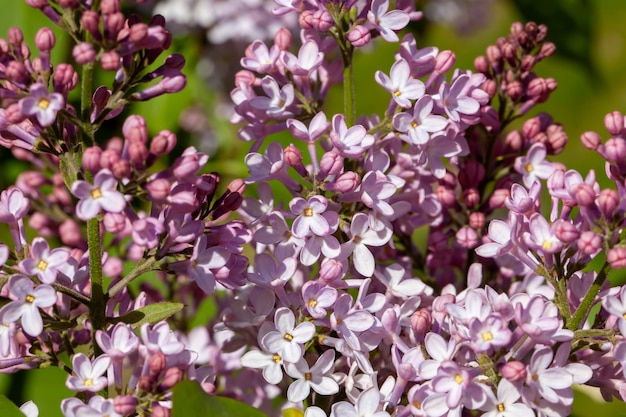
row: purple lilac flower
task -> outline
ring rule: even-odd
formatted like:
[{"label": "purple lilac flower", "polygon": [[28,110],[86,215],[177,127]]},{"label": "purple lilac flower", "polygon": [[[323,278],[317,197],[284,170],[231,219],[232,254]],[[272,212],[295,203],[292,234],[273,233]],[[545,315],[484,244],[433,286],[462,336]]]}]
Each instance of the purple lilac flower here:
[{"label": "purple lilac flower", "polygon": [[393,119],[393,126],[398,131],[406,134],[399,137],[412,145],[424,145],[430,138],[430,133],[442,131],[448,125],[448,120],[441,116],[431,114],[433,109],[434,102],[431,96],[423,96],[415,103],[413,113],[403,112],[396,114]]},{"label": "purple lilac flower", "polygon": [[485,417],[530,417],[535,415],[532,409],[525,404],[518,402],[521,396],[520,391],[510,382],[503,377],[498,384],[496,396],[491,390],[487,390],[487,401],[480,409],[487,412],[481,416]]},{"label": "purple lilac flower", "polygon": [[401,10],[394,10],[388,11],[389,5],[389,0],[373,0],[371,4],[371,8],[367,15],[368,20],[380,33],[385,40],[389,42],[396,42],[400,40],[394,31],[403,29],[410,21],[410,16],[405,12]]},{"label": "purple lilac flower", "polygon": [[515,159],[515,170],[522,175],[524,184],[527,188],[531,187],[536,178],[547,179],[555,169],[554,165],[545,159],[547,154],[546,146],[542,143],[534,143],[529,149],[526,156],[522,156]]},{"label": "purple lilac flower", "polygon": [[0,309],[0,317],[3,322],[14,322],[21,318],[21,322],[24,332],[31,336],[36,337],[42,333],[43,329],[43,323],[39,308],[46,308],[51,306],[57,302],[57,296],[55,290],[50,286],[46,284],[39,285],[35,288],[33,283],[27,276],[17,274],[10,277],[8,285],[9,292],[16,299],[10,302]]},{"label": "purple lilac flower", "polygon": [[363,155],[363,153],[373,145],[375,139],[372,135],[368,134],[365,128],[361,125],[356,125],[348,128],[346,124],[344,115],[340,114],[335,114],[332,119],[332,129],[329,135],[329,138],[342,156],[350,158],[357,158]]},{"label": "purple lilac flower", "polygon": [[279,354],[286,362],[296,362],[301,360],[304,351],[302,345],[310,340],[315,334],[315,325],[309,322],[305,322],[295,325],[295,317],[292,311],[284,306],[276,310],[274,321],[277,330],[268,332],[262,339],[262,345],[266,347],[268,351]]},{"label": "purple lilac flower", "polygon": [[409,108],[413,105],[410,100],[416,100],[422,97],[425,92],[425,86],[422,81],[412,78],[410,72],[410,67],[407,61],[402,58],[393,63],[389,76],[378,70],[375,74],[376,81],[392,95],[392,99],[401,107],[405,108]]},{"label": "purple lilac flower", "polygon": [[111,359],[106,355],[102,355],[94,359],[93,363],[84,353],[76,353],[72,359],[72,364],[75,375],[68,376],[66,383],[67,388],[79,392],[85,391],[96,392],[103,390],[108,384],[107,378],[103,376],[111,363]]},{"label": "purple lilac flower", "polygon": [[381,401],[381,394],[377,388],[373,387],[362,392],[354,405],[345,401],[341,401],[334,404],[333,403],[331,416],[336,417],[390,417],[388,412],[379,410]]},{"label": "purple lilac flower", "polygon": [[387,243],[391,237],[392,233],[391,229],[386,228],[380,231],[370,229],[368,216],[362,213],[356,213],[353,217],[349,232],[350,240],[342,244],[340,258],[344,259],[352,254],[354,267],[361,274],[366,277],[370,277],[374,274],[375,264],[374,257],[367,246],[381,246]]},{"label": "purple lilac flower", "polygon": [[309,396],[311,388],[320,395],[331,395],[339,392],[339,385],[330,375],[334,366],[334,358],[335,352],[331,349],[323,353],[318,359],[314,365],[310,367],[304,358],[299,359],[296,363],[287,363],[285,369],[288,375],[294,378],[294,382],[289,386],[287,393],[288,400],[292,402],[300,402]]},{"label": "purple lilac flower", "polygon": [[33,240],[31,247],[31,256],[20,263],[20,265],[26,274],[35,275],[45,284],[50,284],[56,281],[57,267],[61,266],[66,263],[69,257],[68,251],[63,248],[58,248],[51,251],[47,242],[42,237],[38,237]]},{"label": "purple lilac flower", "polygon": [[257,350],[253,350],[244,354],[241,358],[241,365],[245,367],[258,368],[262,369],[263,378],[270,384],[279,384],[283,378],[282,365],[284,364],[283,359],[278,353],[270,353]]},{"label": "purple lilac flower", "polygon": [[328,205],[327,198],[316,195],[311,197],[307,200],[297,197],[291,200],[289,205],[292,213],[298,216],[294,221],[292,228],[293,232],[296,236],[304,238],[308,236],[312,233],[321,236],[328,234],[330,227],[328,222],[323,214]]},{"label": "purple lilac flower", "polygon": [[462,119],[460,114],[469,115],[476,114],[480,108],[480,104],[474,99],[463,94],[463,92],[470,79],[469,75],[461,75],[453,81],[452,85],[445,82],[441,85],[438,95],[433,96],[444,110],[450,119],[455,122],[458,122]]},{"label": "purple lilac flower", "polygon": [[95,217],[102,210],[109,212],[116,213],[122,212],[126,204],[123,194],[116,190],[117,182],[110,170],[102,169],[94,176],[94,184],[92,185],[85,181],[80,180],[73,183],[71,191],[76,197],[80,199],[76,207],[76,213],[79,218],[86,221]]},{"label": "purple lilac flower", "polygon": [[42,84],[38,83],[32,85],[30,89],[30,95],[20,100],[19,103],[21,113],[27,116],[35,116],[42,127],[49,126],[55,121],[57,112],[61,110],[65,107],[65,98],[59,93],[48,93],[47,88]]},{"label": "purple lilac flower", "polygon": [[331,328],[339,333],[352,349],[360,350],[362,344],[356,332],[362,332],[371,328],[375,323],[375,319],[369,312],[362,310],[354,310],[352,307],[353,301],[351,295],[343,293],[337,300],[335,304],[334,310],[330,318],[331,324]]}]

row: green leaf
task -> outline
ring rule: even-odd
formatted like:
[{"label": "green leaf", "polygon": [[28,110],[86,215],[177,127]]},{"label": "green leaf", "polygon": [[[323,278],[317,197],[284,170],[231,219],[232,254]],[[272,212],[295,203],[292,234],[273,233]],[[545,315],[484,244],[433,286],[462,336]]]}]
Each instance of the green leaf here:
[{"label": "green leaf", "polygon": [[115,323],[122,322],[131,325],[132,328],[137,328],[145,323],[154,324],[160,321],[164,320],[181,311],[184,306],[182,303],[162,302],[148,305],[119,317],[109,319],[110,322]]},{"label": "green leaf", "polygon": [[78,174],[80,171],[80,167],[76,159],[76,156],[68,152],[60,155],[59,158],[60,169],[63,180],[68,189],[71,189],[72,185],[78,178]]},{"label": "green leaf", "polygon": [[197,383],[193,381],[182,381],[175,386],[173,392],[173,410],[172,417],[266,417],[268,416],[257,409],[239,401],[229,398],[209,395],[205,393]]},{"label": "green leaf", "polygon": [[0,395],[0,416],[5,417],[24,417],[24,415],[15,404],[3,395]]},{"label": "green leaf", "polygon": [[288,408],[284,410],[283,411],[283,417],[303,417],[304,413],[303,411],[297,408]]}]

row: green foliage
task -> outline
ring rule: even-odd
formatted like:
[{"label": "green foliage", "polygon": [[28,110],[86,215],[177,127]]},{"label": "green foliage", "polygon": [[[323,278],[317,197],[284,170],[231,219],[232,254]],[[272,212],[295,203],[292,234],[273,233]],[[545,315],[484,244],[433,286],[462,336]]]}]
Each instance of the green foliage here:
[{"label": "green foliage", "polygon": [[24,415],[14,403],[4,396],[0,394],[0,416],[5,417],[24,417]]},{"label": "green foliage", "polygon": [[146,323],[150,324],[154,324],[160,321],[164,320],[181,311],[184,306],[182,303],[166,302],[162,302],[160,303],[150,304],[139,309],[135,310],[120,317],[109,319],[113,323],[122,322],[131,325],[132,328],[137,328]]},{"label": "green foliage", "polygon": [[173,389],[173,417],[267,417],[266,415],[257,409],[239,401],[229,398],[209,395],[205,393],[197,383],[192,381],[182,381]]}]

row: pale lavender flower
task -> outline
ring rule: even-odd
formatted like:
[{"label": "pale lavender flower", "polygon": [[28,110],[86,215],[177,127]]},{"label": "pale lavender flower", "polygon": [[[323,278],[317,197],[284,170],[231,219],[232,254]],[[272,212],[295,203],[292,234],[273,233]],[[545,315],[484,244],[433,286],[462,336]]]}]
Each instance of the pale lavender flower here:
[{"label": "pale lavender flower", "polygon": [[606,311],[607,311],[618,319],[618,326],[622,335],[626,336],[626,286],[623,285],[618,297],[612,295],[608,295],[602,299],[602,305]]},{"label": "pale lavender flower", "polygon": [[545,159],[547,154],[546,146],[542,143],[538,142],[533,144],[529,149],[526,156],[516,157],[514,166],[516,171],[522,175],[524,184],[528,188],[530,188],[537,178],[546,179],[554,172],[555,168],[553,164]]},{"label": "pale lavender flower", "polygon": [[512,227],[507,222],[497,219],[495,219],[490,222],[488,229],[488,236],[491,241],[480,246],[475,250],[478,255],[482,257],[489,258],[494,257],[500,254],[508,252],[513,248],[514,244],[512,237]]},{"label": "pale lavender flower", "polygon": [[241,59],[241,66],[249,70],[262,74],[269,73],[275,66],[280,55],[280,51],[276,45],[275,45],[268,49],[267,45],[262,40],[255,40],[248,49],[250,55]]},{"label": "pale lavender flower", "polygon": [[282,366],[284,362],[281,356],[277,353],[270,353],[257,350],[253,350],[244,354],[241,358],[241,366],[260,369],[262,369],[263,378],[270,384],[279,384],[283,378]]},{"label": "pale lavender flower", "polygon": [[417,79],[412,78],[409,64],[405,59],[401,58],[392,65],[389,77],[381,71],[376,71],[375,76],[376,82],[392,94],[392,98],[400,107],[409,108],[413,105],[410,100],[416,100],[422,97],[425,92],[425,86],[423,82]]},{"label": "pale lavender flower", "polygon": [[307,40],[300,48],[297,57],[286,50],[282,57],[283,62],[286,68],[294,74],[300,76],[311,76],[313,72],[321,65],[324,59],[324,53],[320,51],[317,42],[313,40]]},{"label": "pale lavender flower", "polygon": [[38,237],[33,240],[31,247],[31,257],[23,260],[20,265],[24,272],[30,275],[36,275],[44,284],[50,284],[56,281],[57,268],[66,263],[69,257],[69,252],[63,248],[58,248],[51,251],[47,242],[42,237]]},{"label": "pale lavender flower", "polygon": [[322,286],[316,281],[308,281],[302,287],[302,297],[305,306],[308,312],[313,318],[320,319],[326,317],[327,312],[326,308],[334,305],[337,298],[337,290],[334,288],[326,286]]},{"label": "pale lavender flower", "polygon": [[55,290],[50,286],[46,284],[39,285],[35,288],[33,283],[27,276],[17,274],[10,277],[8,285],[9,292],[16,299],[10,302],[0,309],[0,317],[3,322],[14,322],[21,318],[22,327],[25,333],[36,338],[43,332],[43,323],[39,308],[46,308],[51,306],[57,302],[57,296]]},{"label": "pale lavender flower", "polygon": [[534,413],[532,409],[519,401],[521,394],[518,389],[510,382],[506,379],[502,378],[499,383],[497,389],[497,393],[495,396],[491,390],[487,390],[487,401],[481,408],[485,413],[481,417],[534,417]]},{"label": "pale lavender flower", "polygon": [[394,10],[388,11],[389,7],[389,0],[373,0],[367,15],[368,20],[380,33],[385,40],[389,42],[396,42],[400,40],[394,31],[403,29],[410,21],[410,16],[405,12],[401,10]]},{"label": "pale lavender flower", "polygon": [[272,213],[274,205],[274,197],[270,186],[265,182],[260,182],[257,187],[258,198],[244,197],[242,204],[240,208],[250,220],[247,224],[252,227],[261,222],[265,221],[270,214]]},{"label": "pale lavender flower", "polygon": [[328,201],[324,196],[315,195],[306,200],[299,197],[294,198],[290,201],[289,206],[292,213],[298,216],[294,221],[292,228],[293,232],[296,236],[304,238],[308,236],[312,233],[321,236],[328,234],[330,226],[326,218],[322,215],[328,206]]},{"label": "pale lavender flower", "polygon": [[73,195],[80,199],[76,207],[76,215],[81,219],[86,221],[95,217],[102,210],[107,212],[118,213],[122,212],[126,205],[126,202],[123,194],[116,190],[117,182],[111,171],[102,168],[94,177],[94,184],[92,185],[85,181],[79,180],[73,183],[71,189]]},{"label": "pale lavender flower", "polygon": [[128,325],[124,323],[117,323],[109,333],[99,330],[96,333],[96,340],[102,351],[108,355],[113,360],[122,360],[137,350],[140,342],[139,339]]},{"label": "pale lavender flower", "polygon": [[148,323],[143,324],[140,329],[141,338],[144,344],[139,346],[141,352],[145,355],[160,352],[166,355],[175,355],[182,352],[185,348],[185,345],[180,341],[178,339],[176,335],[170,328],[168,322],[162,321],[152,327],[151,329]]},{"label": "pale lavender flower", "polygon": [[447,126],[448,120],[441,116],[431,114],[434,106],[434,102],[431,96],[426,95],[420,98],[415,104],[414,109],[412,114],[405,112],[398,113],[393,118],[393,126],[398,131],[406,134],[399,137],[412,145],[421,145],[426,143],[430,138],[430,133],[441,131]]},{"label": "pale lavender flower", "polygon": [[503,347],[509,344],[513,333],[508,329],[507,325],[500,316],[490,315],[485,320],[473,319],[470,322],[469,328],[471,337],[471,341],[470,345],[475,352],[488,352],[497,347]]},{"label": "pale lavender flower", "polygon": [[21,113],[26,116],[35,116],[41,126],[49,126],[54,123],[57,113],[65,107],[65,98],[59,93],[48,93],[48,89],[42,84],[38,83],[32,85],[28,96],[19,101],[19,105]]},{"label": "pale lavender flower", "polygon": [[539,213],[535,213],[530,217],[529,224],[529,232],[524,233],[523,238],[528,247],[543,254],[554,254],[560,252],[563,247],[563,243],[558,239],[555,233],[554,226],[550,226],[547,220]]},{"label": "pale lavender flower", "polygon": [[265,76],[261,82],[261,87],[267,96],[258,96],[251,99],[250,104],[253,108],[265,111],[268,116],[280,119],[292,117],[294,115],[288,108],[293,104],[295,97],[294,87],[291,83],[280,87],[276,80],[270,76]]},{"label": "pale lavender flower", "polygon": [[473,377],[474,371],[460,367],[457,363],[450,361],[445,361],[440,365],[437,376],[432,381],[433,390],[438,393],[445,394],[446,401],[446,405],[449,409],[453,409],[461,405],[464,399],[469,403],[474,403],[480,406],[485,400],[485,393],[480,384],[473,382]]},{"label": "pale lavender flower", "polygon": [[354,405],[345,401],[336,402],[332,407],[331,417],[389,417],[389,413],[380,409],[381,407],[381,395],[379,391],[375,386],[362,392]]},{"label": "pale lavender flower", "polygon": [[361,346],[361,342],[356,332],[362,332],[371,328],[376,323],[374,318],[369,312],[362,310],[354,310],[352,307],[353,301],[351,295],[343,293],[337,300],[335,304],[334,310],[330,318],[331,328],[339,333],[342,337],[352,349],[360,350]]},{"label": "pale lavender flower", "polygon": [[330,125],[324,112],[318,112],[311,120],[308,127],[300,121],[296,119],[291,119],[287,120],[287,127],[292,135],[298,139],[310,143],[317,141],[328,129]]},{"label": "pale lavender flower", "polygon": [[297,253],[298,248],[302,247],[305,243],[304,239],[296,236],[292,233],[290,228],[287,224],[282,214],[278,212],[272,212],[268,217],[268,221],[269,225],[259,228],[254,234],[254,240],[262,244],[271,244],[275,245],[274,250],[277,259],[284,259],[294,257]]},{"label": "pale lavender flower", "polygon": [[430,359],[425,359],[419,366],[419,375],[425,379],[431,379],[435,377],[440,366],[443,362],[453,360],[457,347],[456,340],[452,337],[446,342],[445,340],[440,334],[431,332],[425,335],[424,346],[429,355]]},{"label": "pale lavender flower", "polygon": [[456,133],[454,129],[449,128],[445,131],[438,132],[432,136],[428,142],[420,147],[421,151],[420,160],[420,164],[428,164],[430,170],[436,178],[440,179],[444,177],[446,173],[446,167],[440,158],[449,158],[465,154],[466,151],[460,137]]},{"label": "pale lavender flower", "polygon": [[268,332],[262,339],[261,344],[266,347],[269,352],[274,353],[278,353],[286,362],[296,362],[301,360],[304,351],[302,345],[310,340],[315,334],[315,324],[308,322],[302,322],[296,326],[294,313],[288,308],[282,307],[277,309],[275,314],[274,323],[276,330]]},{"label": "pale lavender flower", "polygon": [[334,366],[334,350],[330,349],[323,353],[311,368],[303,357],[296,363],[286,363],[285,370],[288,375],[294,378],[294,382],[289,386],[287,393],[288,400],[292,402],[300,402],[308,397],[311,389],[322,395],[331,395],[339,392],[339,385],[330,375]]},{"label": "pale lavender flower", "polygon": [[132,239],[134,244],[149,249],[154,249],[158,244],[160,235],[165,230],[162,221],[153,217],[137,218],[132,224]]},{"label": "pale lavender flower", "polygon": [[112,361],[107,355],[101,355],[92,362],[84,353],[76,353],[72,359],[72,365],[75,375],[68,376],[66,383],[66,387],[74,391],[81,392],[85,391],[96,392],[100,391],[107,387],[108,383],[107,377],[103,376]]},{"label": "pale lavender flower", "polygon": [[389,177],[380,171],[371,171],[366,173],[359,187],[358,193],[360,194],[360,199],[367,207],[371,208],[385,217],[389,217],[394,215],[394,210],[388,201],[396,192],[399,188],[398,184],[403,185],[404,181],[400,179],[398,183],[391,181]]},{"label": "pale lavender flower", "polygon": [[187,261],[176,262],[169,265],[173,270],[178,271],[186,276],[192,281],[196,281],[198,285],[207,295],[215,292],[216,282],[214,271],[225,266],[231,256],[231,252],[225,248],[217,246],[207,247],[207,235],[202,234],[195,242],[191,258]]},{"label": "pale lavender flower", "polygon": [[363,155],[363,153],[373,145],[375,139],[372,135],[368,134],[365,128],[361,125],[356,125],[348,128],[346,124],[344,115],[340,114],[335,114],[332,120],[332,129],[329,135],[329,138],[342,156],[350,158],[357,158]]},{"label": "pale lavender flower", "polygon": [[[565,389],[570,389],[574,382],[573,375],[563,368],[555,367],[551,367],[551,365],[554,355],[551,347],[545,346],[536,349],[527,368],[527,373],[526,384],[532,393],[538,392],[544,399],[552,403],[559,403],[561,398],[558,391]],[[534,398],[533,394],[524,393],[526,398]]]},{"label": "pale lavender flower", "polygon": [[32,401],[28,401],[26,402],[20,406],[20,411],[27,417],[38,417],[39,415],[39,410],[36,404]]},{"label": "pale lavender flower", "polygon": [[463,91],[470,80],[470,76],[463,74],[455,79],[451,85],[445,82],[441,84],[439,94],[433,97],[444,110],[450,119],[455,122],[458,122],[462,119],[460,114],[469,115],[476,114],[480,108],[480,104],[473,98],[466,96]]},{"label": "pale lavender flower", "polygon": [[405,279],[406,275],[406,270],[400,264],[395,263],[390,265],[385,266],[379,270],[375,270],[374,274],[387,288],[390,294],[403,299],[421,294],[425,291],[426,285],[421,280],[413,278]]},{"label": "pale lavender flower", "polygon": [[353,256],[353,263],[356,270],[365,277],[372,277],[375,267],[375,261],[374,257],[367,246],[381,246],[387,243],[391,237],[392,233],[391,229],[387,228],[380,231],[370,229],[368,216],[362,213],[356,213],[353,217],[350,227],[349,233],[350,239],[342,244],[340,259],[346,259],[351,253]]}]

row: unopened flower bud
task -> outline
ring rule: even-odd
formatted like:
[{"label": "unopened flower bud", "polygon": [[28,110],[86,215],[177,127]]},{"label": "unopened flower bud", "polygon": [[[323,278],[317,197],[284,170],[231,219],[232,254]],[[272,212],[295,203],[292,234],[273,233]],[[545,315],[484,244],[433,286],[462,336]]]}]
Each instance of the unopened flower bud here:
[{"label": "unopened flower bud", "polygon": [[166,369],[165,374],[159,387],[164,390],[168,390],[172,388],[179,382],[184,378],[184,372],[180,368],[176,367],[173,367]]},{"label": "unopened flower bud", "polygon": [[537,58],[535,56],[531,55],[526,55],[522,58],[521,69],[522,71],[526,71],[527,72],[531,71],[534,66],[535,66],[537,62]]},{"label": "unopened flower bud", "polygon": [[150,146],[150,152],[157,156],[168,154],[173,150],[177,142],[177,138],[175,134],[168,130],[163,130],[156,135],[152,140]]},{"label": "unopened flower bud", "polygon": [[488,60],[489,63],[499,65],[500,62],[502,58],[502,54],[499,48],[495,45],[489,45],[486,50],[486,56]]},{"label": "unopened flower bud", "polygon": [[470,208],[474,207],[480,203],[480,194],[477,188],[471,188],[470,189],[464,190],[463,193],[463,199],[466,206]]},{"label": "unopened flower bud", "polygon": [[108,212],[104,214],[103,223],[105,230],[113,234],[118,234],[122,232],[126,227],[126,216],[122,213],[116,213]]},{"label": "unopened flower bud", "polygon": [[585,255],[592,255],[596,253],[602,249],[602,238],[592,231],[584,231],[581,235],[577,242],[578,249]]},{"label": "unopened flower bud", "polygon": [[17,61],[12,61],[6,66],[5,75],[6,73],[6,78],[17,83],[24,84],[28,83],[29,77],[28,72],[26,67],[24,63]]},{"label": "unopened flower bud", "polygon": [[149,358],[149,371],[151,376],[156,376],[160,374],[166,367],[166,359],[164,353],[160,352],[153,353]]},{"label": "unopened flower bud", "polygon": [[412,314],[410,320],[411,328],[414,332],[417,343],[422,343],[426,334],[430,331],[432,324],[432,317],[429,311],[425,308],[421,308]]},{"label": "unopened flower bud", "polygon": [[111,169],[112,173],[116,178],[121,180],[130,178],[131,172],[131,167],[129,161],[124,159],[120,159],[114,163]]},{"label": "unopened flower bud", "polygon": [[154,378],[151,377],[147,375],[143,375],[139,377],[138,388],[142,391],[146,392],[150,392],[153,390],[154,384]]},{"label": "unopened flower bud", "polygon": [[171,415],[171,410],[162,406],[158,404],[153,404],[152,409],[152,417],[170,417]]},{"label": "unopened flower bud", "polygon": [[505,138],[505,142],[507,149],[508,149],[514,152],[521,151],[524,141],[519,131],[514,130],[509,132]]},{"label": "unopened flower bud", "polygon": [[83,153],[82,158],[82,166],[93,173],[98,172],[101,168],[100,162],[103,150],[97,146],[91,146],[86,149]]},{"label": "unopened flower bud", "polygon": [[55,36],[53,32],[48,28],[44,27],[37,32],[35,39],[35,44],[38,49],[43,52],[49,52],[54,47],[55,43]]},{"label": "unopened flower bud", "polygon": [[66,219],[59,227],[59,234],[60,238],[64,245],[72,247],[81,247],[86,243],[82,235],[80,228],[76,222],[72,219]]},{"label": "unopened flower bud", "polygon": [[73,51],[72,49],[72,54],[76,62],[80,65],[84,65],[94,61],[96,57],[96,53],[94,49],[92,44],[83,42],[74,46]]},{"label": "unopened flower bud", "polygon": [[568,140],[568,137],[561,125],[555,124],[551,124],[548,128],[546,132],[547,136],[547,143],[546,141],[547,149],[549,154],[554,155],[558,154],[563,151]]},{"label": "unopened flower bud", "polygon": [[150,197],[153,201],[160,202],[164,202],[170,194],[170,189],[171,187],[169,181],[163,178],[159,178],[149,182],[146,186],[146,189],[149,191]]},{"label": "unopened flower bud", "polygon": [[489,63],[486,57],[481,55],[481,56],[476,57],[474,60],[474,67],[476,71],[486,75],[489,74],[490,70]]},{"label": "unopened flower bud", "polygon": [[314,12],[313,17],[313,24],[315,29],[320,32],[325,32],[334,26],[334,21],[331,14],[325,9],[319,9]]},{"label": "unopened flower bud", "polygon": [[626,142],[624,139],[617,137],[619,138],[611,138],[603,145],[604,155],[608,161],[617,164],[623,164],[626,159]]},{"label": "unopened flower bud", "polygon": [[352,171],[347,171],[338,176],[334,182],[328,185],[328,189],[333,191],[337,191],[343,193],[347,193],[355,190],[361,180],[358,174]]},{"label": "unopened flower bud", "polygon": [[526,369],[525,365],[521,362],[517,361],[511,361],[506,363],[500,368],[500,372],[503,377],[510,382],[522,381],[526,379]]},{"label": "unopened flower bud", "polygon": [[516,102],[522,98],[523,94],[524,93],[522,84],[518,81],[513,81],[515,82],[508,83],[506,86],[506,94],[510,97],[512,101]]},{"label": "unopened flower bud", "polygon": [[556,47],[554,43],[550,42],[545,42],[541,47],[539,52],[537,56],[538,59],[542,59],[553,55],[556,51]]},{"label": "unopened flower bud", "polygon": [[274,38],[274,43],[279,49],[283,51],[287,50],[291,47],[292,41],[292,36],[289,30],[285,28],[280,28],[277,32]]},{"label": "unopened flower bud", "polygon": [[302,29],[314,29],[313,18],[314,11],[312,10],[304,10],[300,13],[298,21]]},{"label": "unopened flower bud", "polygon": [[484,179],[485,175],[485,168],[481,163],[474,159],[468,159],[458,175],[459,182],[463,188],[475,187]]},{"label": "unopened flower bud", "polygon": [[456,194],[454,189],[441,185],[439,185],[436,190],[436,197],[439,202],[446,207],[453,207],[456,203]]},{"label": "unopened flower bud", "polygon": [[118,395],[113,398],[114,404],[114,411],[119,414],[123,416],[131,415],[135,413],[138,402],[137,398],[131,395]]},{"label": "unopened flower bud", "polygon": [[493,210],[494,209],[501,208],[505,206],[506,199],[510,197],[510,193],[508,189],[499,188],[499,189],[494,190],[489,200],[489,208]]},{"label": "unopened flower bud", "polygon": [[255,83],[256,77],[251,71],[247,70],[239,70],[235,75],[235,85],[238,86],[241,84],[252,86]]},{"label": "unopened flower bud", "polygon": [[60,7],[70,9],[77,8],[79,5],[78,0],[58,0],[58,3]]},{"label": "unopened flower bud", "polygon": [[357,25],[351,30],[347,34],[347,38],[351,43],[355,47],[361,47],[366,45],[370,42],[371,38],[370,32],[366,27],[361,25]]},{"label": "unopened flower bud", "polygon": [[76,87],[78,83],[78,75],[72,66],[65,63],[61,63],[56,66],[53,77],[53,85],[56,92],[62,93],[66,93],[70,91]]},{"label": "unopened flower bud", "polygon": [[586,148],[591,150],[595,150],[599,147],[602,142],[602,140],[599,134],[593,131],[587,131],[581,134],[581,142]]},{"label": "unopened flower bud", "polygon": [[610,134],[614,136],[619,136],[624,128],[624,117],[621,112],[615,111],[607,114],[604,118],[604,123],[605,127]]},{"label": "unopened flower bud", "polygon": [[320,164],[320,171],[318,175],[318,179],[321,180],[325,179],[329,175],[336,175],[340,173],[343,169],[343,164],[344,160],[342,156],[337,153],[333,151],[329,151],[324,154],[321,159]]},{"label": "unopened flower bud", "polygon": [[474,212],[470,214],[469,219],[469,225],[474,229],[482,229],[485,225],[485,214],[481,212]]},{"label": "unopened flower bud", "polygon": [[117,71],[121,64],[120,59],[120,55],[115,51],[107,51],[109,52],[104,52],[101,56],[100,60],[100,64],[105,71]]},{"label": "unopened flower bud", "polygon": [[345,273],[344,265],[339,261],[333,259],[325,258],[322,262],[319,273],[320,279],[326,283],[330,283],[341,278]]},{"label": "unopened flower bud", "polygon": [[620,202],[620,198],[618,192],[612,189],[603,189],[600,193],[597,201],[598,207],[602,213],[606,220],[612,220],[616,212],[618,206]]},{"label": "unopened flower bud", "polygon": [[100,9],[101,13],[105,15],[120,12],[120,5],[119,0],[102,0],[100,4]]},{"label": "unopened flower bud", "polygon": [[308,176],[308,173],[302,162],[302,153],[297,147],[291,144],[283,150],[284,159],[288,166],[293,167],[297,171],[300,176],[304,177]]},{"label": "unopened flower bud", "polygon": [[140,169],[146,166],[146,164],[149,154],[148,148],[145,145],[145,144],[139,141],[131,141],[128,146],[128,156],[131,162],[135,165],[136,169]]},{"label": "unopened flower bud", "polygon": [[456,234],[456,240],[459,245],[464,248],[469,249],[475,248],[479,243],[478,234],[475,230],[468,226],[463,226]]},{"label": "unopened flower bud", "polygon": [[103,265],[103,273],[108,277],[113,278],[120,277],[123,272],[124,265],[121,259],[116,257],[109,256],[106,261]]},{"label": "unopened flower bud", "polygon": [[607,254],[607,261],[613,269],[621,269],[626,268],[626,247],[622,247],[618,246],[610,249]]},{"label": "unopened flower bud", "polygon": [[106,169],[112,170],[115,163],[121,159],[121,156],[119,151],[111,149],[106,149],[101,153],[100,160],[100,167]]},{"label": "unopened flower bud", "polygon": [[21,29],[17,27],[11,27],[8,31],[8,35],[7,40],[8,38],[9,43],[15,46],[20,46],[24,40],[24,35]]},{"label": "unopened flower bud", "polygon": [[148,33],[148,25],[144,23],[137,23],[129,27],[129,40],[132,42],[139,43],[147,37]]},{"label": "unopened flower bud", "polygon": [[144,144],[148,142],[148,136],[147,127],[145,119],[141,116],[137,115],[130,115],[124,122],[122,127],[122,131],[124,138],[130,141],[137,141]]},{"label": "unopened flower bud", "polygon": [[100,17],[98,13],[90,10],[85,10],[82,14],[80,19],[82,28],[90,32],[90,33],[94,38],[99,39],[100,37],[99,27],[100,23]]},{"label": "unopened flower bud", "polygon": [[456,56],[452,51],[448,50],[444,50],[437,55],[435,59],[435,71],[439,73],[443,73],[449,71],[454,65],[456,61]]}]

